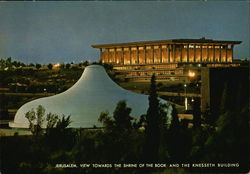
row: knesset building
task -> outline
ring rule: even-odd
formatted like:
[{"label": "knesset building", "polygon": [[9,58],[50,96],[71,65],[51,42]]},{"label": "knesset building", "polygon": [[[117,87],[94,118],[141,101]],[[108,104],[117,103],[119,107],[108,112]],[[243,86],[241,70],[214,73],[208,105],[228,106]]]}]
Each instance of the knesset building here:
[{"label": "knesset building", "polygon": [[100,49],[101,63],[109,63],[113,65],[116,70],[124,75],[126,79],[142,81],[145,80],[147,81],[151,78],[152,74],[156,74],[157,80],[178,80],[185,81],[189,80],[189,76],[200,75],[200,67],[217,67],[238,66],[238,64],[233,62],[233,51],[234,45],[242,43],[239,41],[224,41],[201,38],[202,39],[176,39],[170,40],[150,41],[136,42],[112,44],[92,45],[92,47]]}]

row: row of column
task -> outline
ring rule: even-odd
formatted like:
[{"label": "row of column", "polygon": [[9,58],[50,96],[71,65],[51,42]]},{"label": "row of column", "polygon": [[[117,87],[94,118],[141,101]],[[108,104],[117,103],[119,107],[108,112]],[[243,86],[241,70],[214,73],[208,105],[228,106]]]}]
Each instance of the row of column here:
[{"label": "row of column", "polygon": [[190,48],[190,45],[180,45],[168,44],[170,45],[147,46],[143,46],[115,48],[106,48],[104,51],[102,48],[100,49],[102,61],[104,63],[123,64],[121,65],[128,64],[137,64],[160,63],[169,63],[174,62],[172,63],[183,62],[231,62],[233,55],[233,45],[229,50],[225,44],[225,46],[219,45],[192,45],[193,48]]}]

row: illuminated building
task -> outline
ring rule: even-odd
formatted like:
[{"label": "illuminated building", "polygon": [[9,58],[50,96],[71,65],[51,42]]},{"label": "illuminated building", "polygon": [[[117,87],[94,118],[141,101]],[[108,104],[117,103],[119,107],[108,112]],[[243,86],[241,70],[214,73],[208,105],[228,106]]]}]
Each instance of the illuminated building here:
[{"label": "illuminated building", "polygon": [[113,44],[92,45],[91,47],[100,49],[100,54],[102,63],[108,63],[114,65],[114,69],[124,74],[126,79],[132,80],[147,81],[151,78],[152,74],[156,74],[157,80],[187,80],[189,78],[200,74],[199,67],[215,67],[238,66],[238,64],[233,64],[233,51],[234,45],[242,43],[239,41],[221,41],[202,38],[200,39],[176,39],[170,40],[150,41],[136,42]]}]

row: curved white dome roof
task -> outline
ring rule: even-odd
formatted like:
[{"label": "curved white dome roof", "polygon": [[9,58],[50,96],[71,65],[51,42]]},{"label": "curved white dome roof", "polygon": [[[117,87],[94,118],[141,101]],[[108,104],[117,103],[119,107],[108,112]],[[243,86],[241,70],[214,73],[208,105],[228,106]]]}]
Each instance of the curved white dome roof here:
[{"label": "curved white dome roof", "polygon": [[42,105],[46,110],[46,114],[50,112],[60,115],[71,115],[71,122],[70,127],[85,127],[102,126],[98,121],[101,112],[108,111],[112,115],[115,108],[117,104],[120,100],[126,100],[127,106],[132,108],[131,116],[132,116],[138,120],[141,115],[146,113],[148,106],[148,96],[140,94],[133,93],[122,88],[110,79],[105,70],[102,66],[98,65],[93,65],[86,67],[81,77],[71,88],[64,92],[53,96],[41,98],[27,103],[22,106],[17,112],[15,116],[14,121],[9,123],[9,127],[25,128],[29,128],[29,121],[25,118],[25,114],[33,108],[37,108],[38,105]]}]

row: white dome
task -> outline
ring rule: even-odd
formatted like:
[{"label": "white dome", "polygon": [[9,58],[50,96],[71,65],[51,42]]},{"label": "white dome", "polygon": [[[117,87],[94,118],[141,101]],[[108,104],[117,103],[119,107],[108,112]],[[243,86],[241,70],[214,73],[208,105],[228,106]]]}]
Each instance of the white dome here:
[{"label": "white dome", "polygon": [[70,127],[80,127],[89,128],[94,126],[101,126],[101,123],[97,122],[101,112],[108,111],[112,115],[115,108],[117,104],[120,100],[126,100],[127,106],[132,108],[131,116],[132,116],[138,120],[141,115],[146,113],[148,106],[148,95],[145,95],[133,93],[122,88],[110,79],[105,70],[102,66],[98,65],[92,65],[87,67],[86,67],[81,77],[71,88],[64,92],[53,96],[41,98],[27,103],[22,106],[17,112],[15,116],[14,121],[9,123],[9,127],[25,128],[29,128],[29,121],[25,118],[25,114],[33,108],[36,109],[38,105],[42,105],[46,109],[45,114],[51,112],[60,115],[71,115],[71,122]]}]

